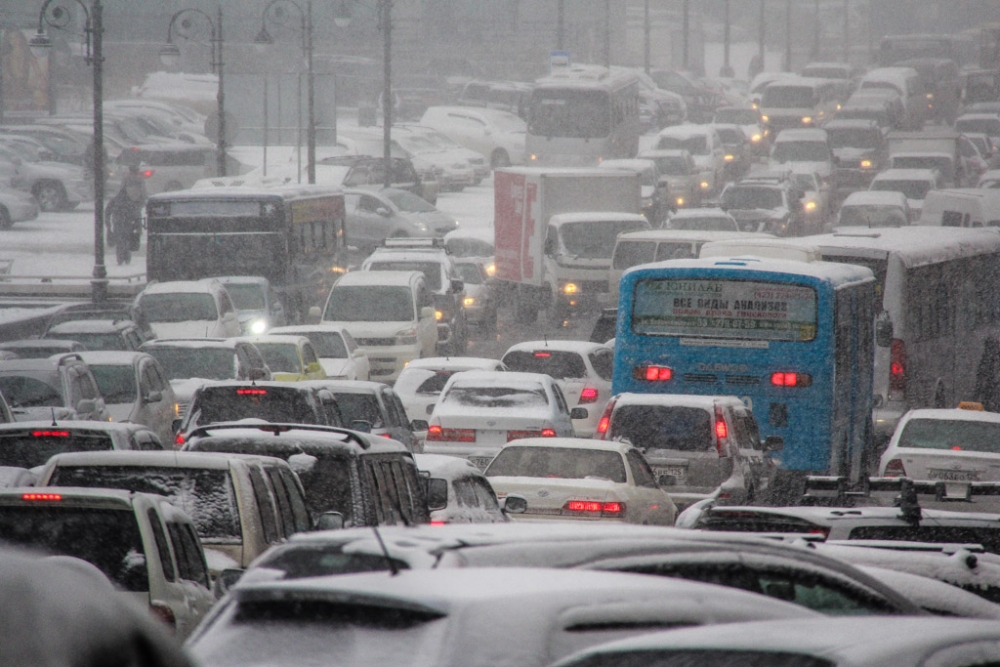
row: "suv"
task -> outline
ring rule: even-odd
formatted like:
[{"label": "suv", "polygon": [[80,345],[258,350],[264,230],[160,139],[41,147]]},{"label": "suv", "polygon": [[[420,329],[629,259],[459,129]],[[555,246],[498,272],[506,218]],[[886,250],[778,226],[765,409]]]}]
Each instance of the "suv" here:
[{"label": "suv", "polygon": [[89,368],[77,352],[40,359],[12,360],[0,362],[0,391],[8,401],[17,420],[24,421],[36,419],[50,421],[72,419],[107,421],[111,419],[99,390],[97,382]]},{"label": "suv", "polygon": [[420,430],[412,427],[400,398],[391,388],[380,382],[316,380],[307,383],[318,390],[325,390],[333,394],[343,422],[353,429],[371,433],[401,442],[411,451],[418,451],[413,431]]},{"label": "suv", "polygon": [[429,518],[422,485],[411,454],[399,443],[392,439],[340,429],[291,424],[259,426],[240,424],[211,425],[198,430],[185,449],[194,452],[214,452],[263,456],[285,459],[293,466],[306,491],[306,503],[318,525],[323,528],[377,525],[411,525],[428,522]]},{"label": "suv", "polygon": [[426,356],[433,356],[438,337],[433,297],[423,273],[415,271],[356,271],[345,274],[331,289],[322,316],[323,322],[335,323],[348,331],[368,357],[370,362],[370,378],[392,383],[410,360]]},{"label": "suv", "polygon": [[120,596],[142,600],[153,614],[171,626],[180,638],[187,637],[214,603],[203,550],[190,518],[160,495],[108,489],[50,488],[40,491],[36,488],[0,490],[0,537],[6,544],[34,548],[56,555],[81,559],[97,567],[114,585]]},{"label": "suv", "polygon": [[45,494],[50,493],[49,486],[121,489],[135,493],[159,493],[190,514],[199,537],[206,546],[208,567],[214,578],[226,567],[245,567],[266,549],[293,534],[311,528],[302,490],[288,464],[278,459],[236,455],[220,456],[171,451],[167,452],[92,452],[56,455],[50,459],[40,474],[36,491]]},{"label": "suv", "polygon": [[679,509],[704,499],[715,498],[719,503],[738,504],[751,502],[767,489],[775,469],[766,453],[782,448],[781,438],[774,436],[765,441],[761,439],[753,413],[736,397],[716,396],[652,395],[625,393],[611,397],[597,427],[596,438],[628,441],[642,452],[652,468],[660,486],[667,490]]},{"label": "suv", "polygon": [[728,185],[721,195],[721,207],[733,216],[739,224],[741,230],[751,232],[767,232],[781,236],[798,235],[803,225],[803,206],[801,200],[801,192],[794,188],[790,181],[765,178],[757,181],[752,175],[740,182]]},{"label": "suv", "polygon": [[838,187],[850,187],[867,189],[875,175],[883,169],[888,159],[888,144],[882,130],[874,120],[860,120],[835,119],[824,125],[835,160],[835,171]]},{"label": "suv", "polygon": [[81,343],[88,351],[137,351],[145,339],[137,324],[129,320],[109,320],[87,319],[62,322],[49,327],[43,335],[43,339],[71,340]]},{"label": "suv", "polygon": [[406,240],[402,239],[388,239],[365,260],[361,267],[361,271],[419,271],[423,273],[428,288],[431,292],[435,307],[435,318],[437,322],[438,340],[436,348],[439,354],[461,355],[465,351],[468,340],[468,329],[464,306],[464,284],[460,279],[452,257],[442,242],[429,239]]}]

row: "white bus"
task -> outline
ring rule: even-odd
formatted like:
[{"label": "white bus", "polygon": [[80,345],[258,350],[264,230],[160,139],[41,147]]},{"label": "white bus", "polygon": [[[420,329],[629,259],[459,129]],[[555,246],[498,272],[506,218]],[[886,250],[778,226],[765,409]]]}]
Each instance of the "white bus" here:
[{"label": "white bus", "polygon": [[[928,407],[954,407],[963,400],[975,400],[976,373],[986,337],[1000,333],[1000,235],[996,230],[912,226],[896,228],[843,228],[836,233],[762,242],[758,255],[776,258],[777,246],[787,245],[789,259],[803,249],[818,249],[823,260],[863,265],[873,271],[876,281],[875,362],[873,416],[875,442],[887,442],[901,416],[909,409]],[[754,255],[753,241],[747,241],[738,251],[743,254]],[[714,245],[702,247],[702,254],[725,250]]]},{"label": "white bus", "polygon": [[538,80],[531,96],[528,112],[526,147],[529,166],[594,166],[605,159],[632,158],[637,155],[640,130],[639,121],[639,82],[635,75],[626,71],[589,65],[573,65]]}]

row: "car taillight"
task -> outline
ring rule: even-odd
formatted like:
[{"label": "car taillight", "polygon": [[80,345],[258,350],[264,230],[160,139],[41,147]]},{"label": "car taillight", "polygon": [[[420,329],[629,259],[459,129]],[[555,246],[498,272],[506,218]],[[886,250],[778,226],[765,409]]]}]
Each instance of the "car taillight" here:
[{"label": "car taillight", "polygon": [[906,472],[903,463],[900,459],[892,459],[887,464],[884,473],[884,477],[901,477],[906,476]]},{"label": "car taillight", "polygon": [[443,521],[431,521],[429,525],[432,526],[443,526],[447,524],[447,522]]},{"label": "car taillight", "polygon": [[542,437],[542,431],[516,430],[511,431],[507,431],[507,442],[519,439]]},{"label": "car taillight", "polygon": [[63,500],[61,494],[53,493],[24,493],[22,496],[22,500],[29,501],[48,501],[50,502]]},{"label": "car taillight", "polygon": [[610,421],[617,399],[613,397],[607,404],[600,420],[599,421],[595,434],[595,438],[600,439],[604,439],[609,429]]},{"label": "car taillight", "polygon": [[174,612],[166,603],[159,601],[150,601],[150,612],[155,618],[167,624],[171,629],[176,630],[176,618]]},{"label": "car taillight", "polygon": [[552,357],[550,352],[542,351],[537,351],[535,352],[534,353],[534,357],[537,358],[548,358]]},{"label": "car taillight", "polygon": [[476,433],[475,429],[461,429],[443,428],[439,425],[428,426],[427,441],[434,441],[471,442],[476,442]]},{"label": "car taillight", "polygon": [[578,403],[580,404],[589,403],[593,403],[597,401],[599,392],[596,388],[589,387],[585,387],[581,392]]},{"label": "car taillight", "polygon": [[541,437],[556,437],[556,431],[551,428],[543,428],[541,431]]},{"label": "car taillight", "polygon": [[728,457],[728,450],[726,446],[728,434],[728,427],[724,417],[723,409],[718,403],[715,407],[715,432],[717,440],[717,450],[720,458],[724,458]]},{"label": "car taillight", "polygon": [[147,178],[147,179],[153,176],[155,172],[153,171],[155,170],[148,169],[141,171],[140,174],[142,178]]},{"label": "car taillight", "polygon": [[70,437],[70,431],[59,430],[38,430],[31,433],[32,437]]},{"label": "car taillight", "polygon": [[261,396],[267,394],[267,390],[260,388],[240,388],[236,390],[237,395],[248,396]]},{"label": "car taillight", "polygon": [[180,447],[185,444],[185,437],[183,433],[178,433],[175,437],[175,443],[174,441],[175,446]]},{"label": "car taillight", "polygon": [[807,387],[812,385],[812,376],[805,373],[778,371],[771,374],[771,382],[773,386],[792,387]]},{"label": "car taillight", "polygon": [[895,391],[905,391],[905,385],[906,375],[905,371],[906,361],[905,347],[904,342],[900,339],[892,339],[890,349],[890,368],[889,389]]},{"label": "car taillight", "polygon": [[638,380],[653,381],[671,381],[673,372],[671,368],[662,366],[651,365],[649,366],[637,366],[633,368],[633,378]]},{"label": "car taillight", "polygon": [[586,500],[568,500],[563,507],[563,511],[571,514],[580,515],[618,517],[622,516],[625,512],[626,507],[624,503],[616,501],[605,502]]}]

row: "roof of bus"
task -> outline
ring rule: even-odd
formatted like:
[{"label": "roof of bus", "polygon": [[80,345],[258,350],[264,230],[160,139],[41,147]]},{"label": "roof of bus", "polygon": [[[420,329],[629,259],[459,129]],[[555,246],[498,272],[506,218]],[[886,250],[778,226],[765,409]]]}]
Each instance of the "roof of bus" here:
[{"label": "roof of bus", "polygon": [[907,267],[915,267],[938,262],[957,257],[1000,252],[1000,233],[995,229],[977,229],[925,226],[906,226],[908,227],[871,229],[867,228],[841,228],[835,233],[804,237],[796,240],[813,246],[844,248],[861,248],[896,254]]},{"label": "roof of bus", "polygon": [[607,88],[624,86],[638,81],[638,77],[634,74],[625,70],[616,69],[612,68],[610,71],[602,66],[577,64],[555,72],[536,81],[536,88],[563,88],[569,85],[575,87]]},{"label": "roof of bus", "polygon": [[158,193],[149,197],[148,201],[231,200],[254,199],[269,197],[285,199],[304,197],[342,194],[341,188],[322,185],[295,184],[270,187],[256,187],[240,186],[182,190]]},{"label": "roof of bus", "polygon": [[774,274],[785,274],[805,277],[827,282],[834,286],[856,283],[874,279],[872,272],[867,268],[855,265],[820,261],[806,262],[784,259],[762,259],[758,257],[745,256],[731,258],[715,257],[703,259],[679,259],[640,265],[627,270],[623,276],[623,280],[633,273],[642,273],[667,269],[727,269]]},{"label": "roof of bus", "polygon": [[705,242],[730,239],[774,238],[771,234],[729,231],[657,229],[623,233],[618,236],[618,241],[671,241],[694,242]]}]

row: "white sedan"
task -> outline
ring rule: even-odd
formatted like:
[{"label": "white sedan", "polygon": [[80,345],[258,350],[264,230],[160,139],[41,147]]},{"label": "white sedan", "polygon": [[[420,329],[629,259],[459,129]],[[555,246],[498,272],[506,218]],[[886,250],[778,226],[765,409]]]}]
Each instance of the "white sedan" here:
[{"label": "white sedan", "polygon": [[449,378],[455,373],[469,370],[502,371],[506,369],[499,360],[487,358],[469,357],[432,357],[412,360],[402,371],[392,387],[400,399],[410,420],[427,420],[440,397],[441,392]]},{"label": "white sedan", "polygon": [[317,324],[277,327],[270,329],[267,333],[278,335],[295,335],[304,336],[309,339],[315,350],[321,365],[329,378],[339,380],[369,380],[370,363],[368,357],[346,329],[340,326],[321,323]]},{"label": "white sedan", "polygon": [[879,471],[882,476],[905,476],[913,479],[963,483],[982,481],[1000,481],[1000,414],[975,410],[957,409],[921,409],[910,411],[900,420],[885,452],[880,459]]},{"label": "white sedan", "polygon": [[508,443],[491,462],[485,473],[500,499],[515,493],[528,499],[523,517],[534,519],[587,520],[612,520],[638,524],[673,525],[676,514],[676,508],[668,493],[657,485],[650,467],[639,451],[626,442],[560,438],[547,439],[531,438]]}]

